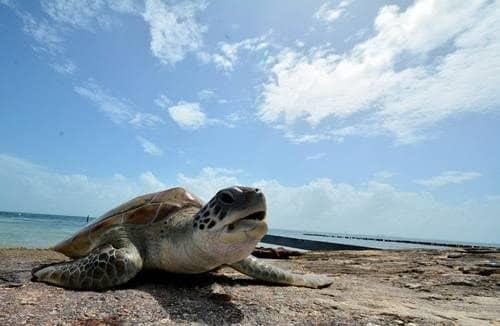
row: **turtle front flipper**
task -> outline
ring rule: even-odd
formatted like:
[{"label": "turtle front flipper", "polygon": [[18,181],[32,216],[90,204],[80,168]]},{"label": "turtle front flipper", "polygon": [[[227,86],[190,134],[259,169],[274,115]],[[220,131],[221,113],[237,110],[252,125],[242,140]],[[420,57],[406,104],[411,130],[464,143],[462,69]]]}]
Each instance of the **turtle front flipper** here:
[{"label": "turtle front flipper", "polygon": [[33,280],[47,283],[67,288],[86,290],[101,290],[109,288],[125,283],[134,277],[142,268],[142,259],[136,247],[130,244],[128,246],[118,249],[109,244],[97,248],[86,256],[76,260],[39,266],[32,270]]},{"label": "turtle front flipper", "polygon": [[259,260],[253,256],[248,257],[235,263],[228,265],[242,273],[257,279],[274,283],[313,288],[321,288],[326,287],[332,284],[333,280],[325,276],[312,274],[305,274],[305,275],[293,273],[272,265],[267,264],[264,262]]}]

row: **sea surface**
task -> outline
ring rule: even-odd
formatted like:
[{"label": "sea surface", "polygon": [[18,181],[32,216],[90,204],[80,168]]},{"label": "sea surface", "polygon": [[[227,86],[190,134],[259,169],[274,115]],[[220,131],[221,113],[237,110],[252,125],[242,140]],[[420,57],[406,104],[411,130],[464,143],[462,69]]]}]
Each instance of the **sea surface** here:
[{"label": "sea surface", "polygon": [[[0,247],[12,247],[45,248],[49,247],[68,237],[87,224],[87,217],[39,214],[15,212],[4,212],[0,211]],[[382,249],[401,249],[424,248],[444,248],[448,246],[479,246],[500,247],[500,244],[487,244],[464,242],[454,242],[434,240],[400,238],[396,237],[361,235],[355,235],[332,233],[305,231],[297,231],[278,229],[270,229],[268,234],[301,239],[336,243]],[[92,217],[89,222],[92,223]]]}]

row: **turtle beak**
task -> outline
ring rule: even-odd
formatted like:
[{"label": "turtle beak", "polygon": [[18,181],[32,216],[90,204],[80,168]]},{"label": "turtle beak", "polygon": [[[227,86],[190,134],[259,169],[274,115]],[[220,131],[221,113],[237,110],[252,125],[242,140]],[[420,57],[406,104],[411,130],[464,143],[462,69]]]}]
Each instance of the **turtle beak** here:
[{"label": "turtle beak", "polygon": [[267,231],[266,214],[266,202],[264,194],[259,189],[246,187],[233,187],[233,188],[222,190],[226,192],[221,192],[221,196],[231,195],[234,200],[233,214],[232,214],[227,223],[227,232],[252,232],[264,235]]}]

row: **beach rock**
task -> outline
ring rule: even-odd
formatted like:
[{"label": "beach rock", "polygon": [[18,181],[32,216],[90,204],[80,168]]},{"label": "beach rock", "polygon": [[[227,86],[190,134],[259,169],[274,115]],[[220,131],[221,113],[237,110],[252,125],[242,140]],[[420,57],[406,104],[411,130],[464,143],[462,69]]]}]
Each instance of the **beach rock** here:
[{"label": "beach rock", "polygon": [[405,284],[405,287],[411,289],[417,289],[422,287],[422,284],[418,283],[409,283]]},{"label": "beach rock", "polygon": [[303,254],[303,252],[301,252],[293,250],[286,249],[282,247],[272,248],[256,247],[252,253],[255,257],[261,258],[280,259],[288,259],[293,256],[299,256]]},{"label": "beach rock", "polygon": [[334,285],[321,290],[273,285],[251,279],[227,267],[204,275],[174,275],[162,272],[142,272],[136,279],[122,287],[104,292],[72,291],[30,281],[30,271],[35,265],[66,259],[62,255],[48,250],[0,249],[0,325],[34,324],[39,325],[133,325],[137,324],[176,325],[199,324],[218,325],[229,324],[274,325],[294,324],[365,325],[467,325],[494,324],[500,322],[500,285],[497,273],[492,273],[488,276],[462,271],[475,268],[497,269],[495,265],[488,262],[500,262],[500,253],[496,251],[464,251],[462,256],[448,257],[453,251],[413,250],[405,251],[348,251],[312,252],[286,260],[272,259],[273,264],[300,272],[311,272],[329,275],[335,279]]}]

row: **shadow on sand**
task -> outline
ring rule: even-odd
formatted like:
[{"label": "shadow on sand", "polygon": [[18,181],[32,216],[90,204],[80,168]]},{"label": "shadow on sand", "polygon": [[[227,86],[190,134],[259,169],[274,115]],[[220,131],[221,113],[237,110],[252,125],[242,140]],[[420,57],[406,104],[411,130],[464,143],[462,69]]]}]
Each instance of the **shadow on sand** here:
[{"label": "shadow on sand", "polygon": [[210,325],[215,325],[239,323],[243,321],[244,315],[240,308],[232,302],[233,297],[222,290],[222,286],[247,285],[249,286],[267,283],[256,280],[248,279],[234,279],[223,275],[212,273],[193,275],[174,274],[161,271],[143,271],[135,279],[127,284],[125,288],[134,288],[148,293],[156,299],[156,300],[173,321],[192,322],[200,322]]},{"label": "shadow on sand", "polygon": [[[236,304],[235,299],[230,293],[235,293],[231,290],[226,292],[224,288],[236,286],[247,286],[249,291],[253,291],[252,287],[256,285],[278,286],[254,279],[236,278],[214,272],[190,275],[169,273],[162,271],[142,271],[132,281],[113,289],[102,291],[94,291],[107,295],[112,295],[115,290],[137,290],[147,293],[152,296],[162,309],[165,316],[175,323],[179,322],[184,323],[199,322],[203,324],[214,325],[242,323],[245,317],[243,312],[240,308],[242,303]],[[30,283],[32,268],[39,266],[39,262],[29,262],[20,265],[0,267],[0,288],[13,287],[20,287]],[[95,319],[98,321],[113,325],[120,325],[120,317],[111,316],[109,320]],[[84,292],[95,292],[93,291],[80,291]],[[51,289],[51,285],[46,289]]]}]

